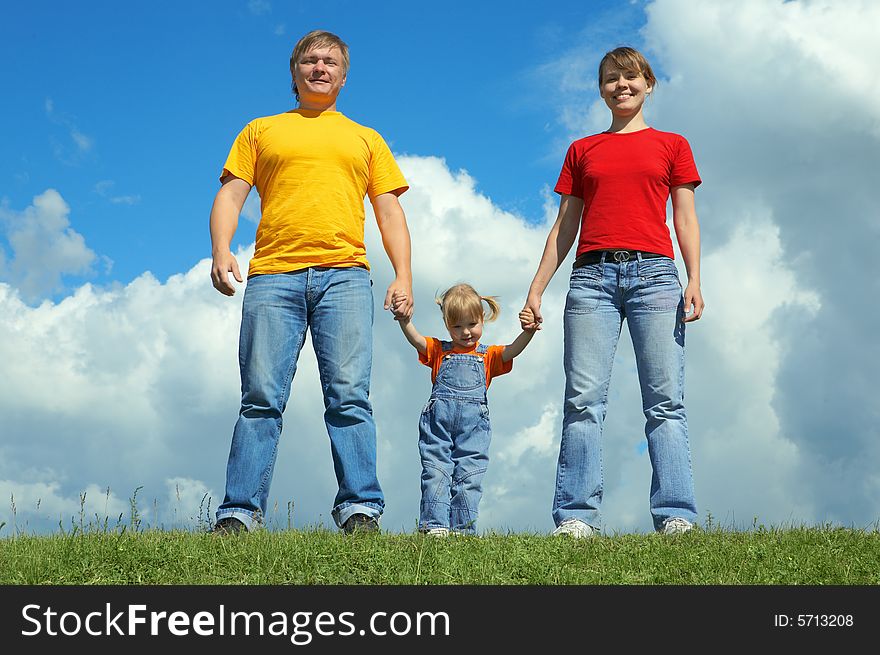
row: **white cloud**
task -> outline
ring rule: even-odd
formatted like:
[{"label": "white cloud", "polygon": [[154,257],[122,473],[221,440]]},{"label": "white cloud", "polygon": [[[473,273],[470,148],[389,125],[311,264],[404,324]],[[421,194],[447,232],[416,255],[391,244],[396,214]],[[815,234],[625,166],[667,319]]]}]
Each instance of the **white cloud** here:
[{"label": "white cloud", "polygon": [[[719,393],[703,401],[719,408],[740,404],[739,412],[768,418],[735,436],[777,434],[794,448],[785,463],[776,460],[785,473],[771,488],[785,491],[754,505],[754,514],[800,520],[866,524],[876,521],[876,472],[880,457],[880,414],[871,392],[880,347],[873,335],[880,311],[865,299],[880,295],[879,278],[863,275],[862,262],[872,261],[878,220],[874,192],[880,119],[880,91],[863,83],[872,62],[880,59],[880,42],[872,36],[880,17],[880,5],[869,2],[791,2],[691,3],[678,0],[658,0],[647,7],[648,23],[643,31],[651,56],[659,60],[669,79],[662,80],[651,103],[650,120],[663,129],[683,132],[691,141],[705,183],[697,193],[707,259],[743,240],[743,229],[760,228],[759,234],[778,251],[756,242],[750,252],[765,252],[775,267],[759,266],[763,277],[749,275],[757,263],[744,264],[745,252],[730,264],[738,277],[717,300],[710,294],[708,316],[750,283],[755,294],[752,305],[739,308],[735,322],[727,310],[726,321],[738,325],[762,321],[773,287],[787,296],[757,330],[727,334],[727,359],[739,359],[742,370],[750,368],[757,387],[767,389],[769,404],[754,399],[755,388],[732,389],[733,395]],[[730,487],[737,495],[749,493],[755,483],[752,471],[766,460],[742,457],[737,472],[748,471],[748,484]]]},{"label": "white cloud", "polygon": [[245,218],[250,221],[258,224],[261,218],[261,201],[256,189],[252,189],[245,201],[241,214]]},{"label": "white cloud", "polygon": [[[874,333],[880,284],[869,272],[876,236],[875,185],[877,90],[865,88],[863,68],[878,59],[877,41],[866,34],[878,10],[876,4],[799,2],[687,3],[670,0],[651,3],[643,35],[667,75],[649,106],[649,120],[658,127],[684,133],[692,143],[705,184],[697,192],[704,251],[702,281],[708,308],[702,320],[688,328],[687,402],[698,506],[726,525],[834,521],[868,526],[875,520],[880,452],[873,366],[880,356]],[[115,512],[136,488],[157,522],[175,511],[192,521],[207,492],[214,510],[222,489],[231,432],[238,410],[237,336],[241,293],[228,300],[210,288],[207,259],[163,282],[146,273],[128,285],[104,289],[85,285],[60,302],[27,307],[18,289],[0,283],[0,356],[7,365],[0,386],[5,438],[0,450],[0,491],[22,497],[16,520],[38,525],[42,515],[30,509],[39,497],[52,498],[52,529],[59,513],[75,515],[81,490],[113,489]],[[412,187],[402,198],[412,232],[417,327],[426,334],[442,335],[443,325],[433,295],[456,281],[469,280],[483,293],[501,296],[502,315],[485,329],[487,341],[505,343],[517,334],[517,317],[555,212],[555,198],[545,188],[545,222],[534,227],[495,206],[465,171],[450,171],[440,157],[400,157],[400,163]],[[562,379],[561,320],[570,257],[554,278],[544,297],[545,327],[516,361],[513,372],[494,381],[489,393],[494,433],[480,528],[548,531],[561,417]],[[413,530],[419,504],[418,417],[430,390],[430,377],[390,316],[377,309],[372,395],[379,432],[379,468],[388,503],[383,523],[388,530]],[[270,519],[276,526],[327,524],[335,488],[313,351],[305,346],[287,411],[270,498]],[[624,328],[612,378],[604,444],[606,528],[611,531],[649,530],[650,465],[644,449],[643,419],[631,344]],[[591,85],[566,87],[560,120],[564,129],[587,133],[604,115]],[[370,213],[367,234],[378,305],[392,276]],[[243,271],[251,252],[238,253]],[[54,215],[68,215],[56,201]]]},{"label": "white cloud", "polygon": [[81,490],[65,494],[52,471],[39,471],[25,480],[22,476],[14,480],[0,479],[0,495],[8,504],[5,512],[0,512],[0,523],[7,522],[1,534],[8,535],[14,533],[28,534],[45,530],[46,525],[67,530],[75,529],[104,528],[112,529],[118,525],[129,523],[130,513],[130,503],[119,498],[108,488],[100,488],[93,484],[84,485]]},{"label": "white cloud", "polygon": [[81,161],[82,156],[93,150],[95,143],[94,139],[80,130],[72,118],[56,111],[54,101],[48,97],[44,102],[44,110],[50,121],[65,128],[68,136],[73,145],[73,149],[62,143],[52,136],[50,138],[56,158],[68,165],[74,165]]},{"label": "white cloud", "polygon": [[255,15],[262,15],[271,12],[271,3],[267,0],[249,0],[248,5],[249,10]]},{"label": "white cloud", "polygon": [[108,199],[111,204],[135,205],[141,201],[141,196],[137,194],[119,195],[111,195],[111,191],[115,185],[115,182],[111,180],[102,180],[95,184],[94,191],[100,196]]},{"label": "white cloud", "polygon": [[45,294],[63,290],[62,277],[69,274],[86,275],[91,273],[96,259],[95,253],[86,246],[83,236],[70,227],[68,217],[71,210],[59,193],[53,189],[49,189],[34,198],[32,205],[19,213],[4,206],[0,207],[0,226],[12,250],[12,257],[0,271],[3,277],[15,285],[26,299],[37,299]]}]

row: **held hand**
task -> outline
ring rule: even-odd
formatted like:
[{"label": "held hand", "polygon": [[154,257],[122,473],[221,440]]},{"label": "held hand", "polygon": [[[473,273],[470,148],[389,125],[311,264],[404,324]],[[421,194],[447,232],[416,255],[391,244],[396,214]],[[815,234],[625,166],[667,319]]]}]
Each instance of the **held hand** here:
[{"label": "held hand", "polygon": [[405,321],[410,320],[405,316],[404,311],[408,298],[405,292],[396,289],[392,294],[390,309],[393,313],[394,320],[401,321]]},{"label": "held hand", "polygon": [[395,280],[388,288],[383,306],[385,310],[391,310],[395,320],[408,319],[412,317],[413,311],[413,306],[411,285],[406,284]]},{"label": "held hand", "polygon": [[519,312],[519,318],[522,330],[529,332],[534,332],[538,330],[538,327],[532,327],[537,325],[534,317],[534,313],[532,309],[527,307]]},{"label": "held hand", "polygon": [[522,330],[538,330],[542,329],[541,324],[543,320],[540,311],[541,297],[529,296],[522,310],[519,315]]},{"label": "held hand", "polygon": [[699,320],[705,308],[705,304],[698,284],[689,283],[686,288],[683,295],[684,301],[684,315],[683,322],[686,323]]},{"label": "held hand", "polygon": [[229,252],[214,254],[212,265],[211,276],[213,286],[221,293],[228,296],[233,296],[235,292],[235,287],[230,283],[229,274],[231,272],[236,281],[242,283],[243,279],[239,270],[237,259]]}]

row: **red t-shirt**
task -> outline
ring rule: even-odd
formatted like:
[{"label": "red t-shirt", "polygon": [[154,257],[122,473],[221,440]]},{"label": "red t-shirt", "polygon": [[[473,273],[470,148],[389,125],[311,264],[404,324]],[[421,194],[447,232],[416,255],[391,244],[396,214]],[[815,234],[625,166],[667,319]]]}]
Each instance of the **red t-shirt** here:
[{"label": "red t-shirt", "polygon": [[555,189],[557,193],[575,196],[585,201],[576,255],[592,250],[613,249],[626,249],[646,251],[674,257],[669,229],[666,223],[666,206],[671,187],[691,183],[697,187],[701,182],[688,141],[681,135],[648,128],[637,132],[623,133],[598,133],[573,142],[569,148]]}]

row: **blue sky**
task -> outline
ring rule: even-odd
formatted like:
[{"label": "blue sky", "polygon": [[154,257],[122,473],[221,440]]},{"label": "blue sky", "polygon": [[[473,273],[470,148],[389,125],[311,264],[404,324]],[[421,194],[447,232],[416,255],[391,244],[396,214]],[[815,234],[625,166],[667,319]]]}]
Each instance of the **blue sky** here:
[{"label": "blue sky", "polygon": [[[531,3],[455,3],[414,8],[410,3],[329,2],[320,4],[226,0],[216,3],[14,3],[5,10],[0,40],[7,94],[2,106],[4,155],[0,164],[1,195],[11,208],[22,208],[47,187],[56,188],[70,206],[70,221],[101,260],[90,279],[96,283],[127,282],[148,269],[161,279],[190,266],[210,251],[206,223],[219,172],[235,134],[253,117],[281,112],[293,107],[287,61],[297,38],[314,27],[335,31],[350,44],[353,68],[338,108],[354,119],[380,130],[397,154],[442,155],[451,169],[467,169],[496,204],[534,222],[543,219],[540,189],[554,181],[566,135],[553,118],[556,95],[554,71],[540,68],[561,58],[568,47],[588,33],[600,36],[597,49],[640,40],[636,29],[644,13],[639,3],[562,3],[554,13],[541,18]],[[256,224],[243,221],[235,243],[252,242]]]},{"label": "blue sky", "polygon": [[[880,232],[875,189],[880,160],[880,88],[874,82],[880,5],[870,0],[559,2],[548,8],[517,2],[414,4],[339,2],[318,6],[263,0],[212,3],[7,3],[0,26],[0,362],[0,538],[13,530],[48,532],[75,517],[127,515],[135,488],[150,525],[194,525],[222,500],[226,459],[239,399],[237,348],[241,293],[227,299],[210,287],[208,217],[219,173],[234,136],[250,119],[292,108],[287,58],[298,36],[316,27],[335,31],[351,45],[352,67],[338,109],[385,136],[412,188],[401,198],[413,239],[415,323],[424,334],[443,336],[434,293],[464,279],[502,302],[501,318],[486,327],[485,343],[509,343],[518,333],[517,318],[557,207],[551,190],[570,141],[608,127],[608,111],[595,92],[595,68],[603,52],[625,42],[643,48],[660,80],[645,111],[649,125],[687,136],[703,180],[696,197],[703,238],[702,281],[707,310],[687,335],[687,407],[698,508],[701,516],[735,529],[762,524],[833,524],[877,528],[880,491],[880,407],[876,399],[880,278],[872,273]],[[494,433],[479,528],[548,533],[561,421],[562,376],[561,323],[570,262],[565,262],[543,296],[544,328],[489,393]],[[372,396],[379,437],[379,474],[387,499],[383,528],[412,531],[418,514],[417,418],[430,390],[430,379],[389,315],[376,312]],[[269,501],[272,524],[284,528],[292,502],[294,527],[327,524],[335,488],[313,351],[306,343],[294,382]],[[607,533],[649,531],[648,493],[651,473],[631,344],[624,327],[612,377],[605,434],[603,527]],[[368,206],[365,234],[378,303],[392,275]],[[251,254],[259,208],[252,192],[233,245],[243,271]]]}]

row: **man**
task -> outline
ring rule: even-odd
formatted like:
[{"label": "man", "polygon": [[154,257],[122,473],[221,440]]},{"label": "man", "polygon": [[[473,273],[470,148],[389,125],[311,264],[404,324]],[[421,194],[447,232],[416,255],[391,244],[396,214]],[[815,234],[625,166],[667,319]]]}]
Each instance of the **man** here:
[{"label": "man", "polygon": [[[228,297],[236,292],[228,274],[243,281],[230,247],[241,209],[252,185],[261,197],[262,212],[243,302],[239,352],[243,396],[229,454],[224,502],[218,507],[215,533],[224,534],[254,529],[264,522],[282,418],[306,331],[310,331],[319,370],[325,408],[324,418],[339,488],[331,514],[343,532],[376,531],[385,500],[376,475],[376,435],[369,394],[372,353],[373,298],[364,242],[364,197],[368,195],[395,275],[383,303],[398,319],[412,316],[411,244],[405,216],[397,197],[409,188],[386,144],[376,131],[353,122],[336,110],[337,97],[345,83],[349,64],[349,48],[336,34],[314,30],[297,42],[290,59],[293,90],[299,104],[295,110],[251,121],[236,138],[221,175],[222,185],[215,198],[210,217],[213,286]],[[395,292],[407,300],[391,304]]]}]

